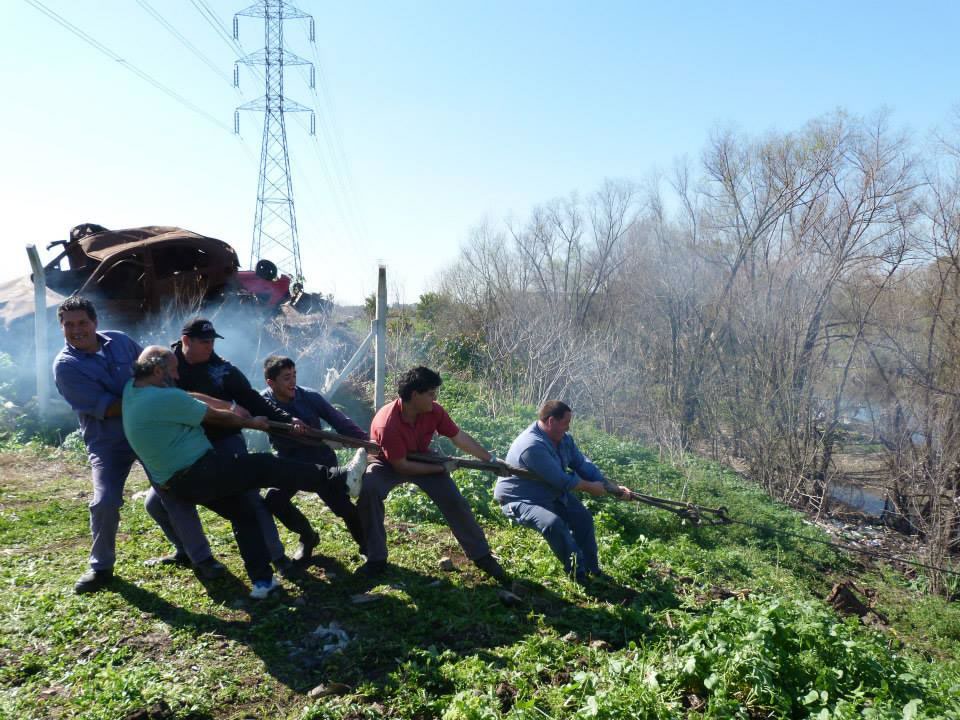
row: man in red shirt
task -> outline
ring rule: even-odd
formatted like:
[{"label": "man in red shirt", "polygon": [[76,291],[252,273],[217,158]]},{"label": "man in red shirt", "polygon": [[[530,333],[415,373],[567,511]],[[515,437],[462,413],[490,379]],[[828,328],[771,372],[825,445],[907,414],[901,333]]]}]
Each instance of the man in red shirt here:
[{"label": "man in red shirt", "polygon": [[478,568],[499,581],[506,581],[506,574],[491,552],[483,531],[477,522],[469,505],[454,483],[447,468],[439,470],[437,465],[408,460],[407,453],[426,452],[435,432],[448,437],[457,448],[486,462],[495,457],[467,433],[459,428],[436,400],[438,390],[442,382],[440,376],[428,368],[420,366],[406,372],[398,380],[398,398],[380,409],[371,423],[370,438],[382,448],[381,454],[372,460],[365,474],[357,505],[366,537],[367,561],[360,571],[371,578],[381,574],[387,569],[387,549],[384,525],[384,500],[392,489],[401,483],[412,482],[425,492],[441,511],[454,535],[468,557]]}]

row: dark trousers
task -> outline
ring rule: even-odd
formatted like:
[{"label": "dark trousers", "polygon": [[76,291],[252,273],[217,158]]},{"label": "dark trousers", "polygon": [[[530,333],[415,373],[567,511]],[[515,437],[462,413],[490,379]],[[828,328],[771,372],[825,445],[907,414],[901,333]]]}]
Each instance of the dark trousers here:
[{"label": "dark trousers", "polygon": [[[178,553],[185,553],[194,565],[213,556],[206,537],[195,505],[167,496],[161,497],[152,487],[145,501],[147,510],[164,532]],[[250,490],[251,500],[256,510],[258,523],[264,536],[272,562],[279,559],[286,553],[272,516],[257,490]],[[243,437],[239,432],[218,438],[213,444],[215,451],[222,454],[247,455],[247,448]]]},{"label": "dark trousers", "polygon": [[375,461],[368,466],[363,479],[363,486],[357,504],[367,543],[367,560],[372,561],[385,561],[387,557],[386,535],[384,525],[384,501],[391,490],[401,483],[413,483],[423,490],[438,507],[444,516],[448,525],[469,559],[475,560],[490,553],[490,549],[482,529],[477,522],[469,505],[447,472],[418,476],[398,474],[389,464]]},{"label": "dark trousers", "polygon": [[332,478],[328,469],[322,466],[281,459],[269,454],[220,455],[211,450],[189,467],[177,473],[160,489],[160,493],[169,492],[184,500],[207,507],[231,522],[235,538],[248,575],[253,582],[272,578],[271,560],[258,518],[256,503],[260,496],[246,491],[272,487],[293,492],[301,490],[319,493],[327,483],[342,482],[342,478]]},{"label": "dark trousers", "polygon": [[[338,480],[329,483],[317,494],[336,516],[342,519],[347,529],[360,548],[362,554],[365,550],[364,535],[357,507],[351,502],[344,483]],[[289,530],[302,536],[310,537],[314,531],[308,519],[291,501],[297,491],[269,488],[264,497],[264,503],[271,513]]]}]

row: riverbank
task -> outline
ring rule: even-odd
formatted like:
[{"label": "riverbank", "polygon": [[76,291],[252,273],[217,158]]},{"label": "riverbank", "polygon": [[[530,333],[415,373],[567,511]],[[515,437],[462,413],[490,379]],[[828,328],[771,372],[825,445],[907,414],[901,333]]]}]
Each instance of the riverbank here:
[{"label": "riverbank", "polygon": [[[506,568],[517,580],[511,597],[474,570],[423,493],[397,490],[388,499],[388,534],[394,571],[373,585],[353,573],[362,562],[342,526],[317,501],[301,495],[297,502],[321,533],[321,560],[265,602],[251,601],[228,525],[204,510],[201,514],[214,547],[231,572],[227,578],[205,585],[182,567],[145,567],[144,561],[165,551],[164,540],[133,494],[146,486],[141,474],[131,479],[119,537],[117,579],[106,592],[76,597],[71,586],[86,562],[88,481],[85,458],[39,445],[0,451],[0,543],[0,610],[9,623],[0,645],[0,717],[181,720],[260,717],[304,720],[378,718],[710,717],[856,717],[960,717],[960,608],[925,594],[915,581],[883,566],[860,564],[830,549],[740,525],[695,528],[652,508],[605,499],[587,501],[596,519],[601,561],[611,580],[582,588],[566,579],[540,536],[504,521],[490,495],[490,477],[461,471],[455,476]],[[692,501],[729,507],[731,517],[808,536],[817,533],[799,514],[767,500],[758,489],[714,465],[692,460],[682,471],[659,463],[644,449],[581,426],[577,437],[599,465],[626,485],[676,498],[685,486]],[[491,446],[501,446],[526,424],[527,413],[493,417],[445,386],[445,404],[469,432]],[[866,623],[824,601],[833,587],[846,582],[880,619]]]}]

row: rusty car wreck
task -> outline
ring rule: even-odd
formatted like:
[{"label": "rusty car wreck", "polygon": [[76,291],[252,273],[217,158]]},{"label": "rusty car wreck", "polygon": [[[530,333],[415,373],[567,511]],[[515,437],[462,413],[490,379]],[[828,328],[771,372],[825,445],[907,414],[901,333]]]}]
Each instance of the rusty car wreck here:
[{"label": "rusty car wreck", "polygon": [[[112,231],[91,222],[73,227],[69,239],[52,242],[46,249],[60,248],[59,253],[44,266],[48,312],[73,293],[87,296],[102,307],[104,316],[123,326],[132,326],[160,313],[168,314],[230,299],[254,303],[267,310],[275,310],[284,302],[306,313],[316,303],[284,274],[277,277],[276,267],[268,261],[260,261],[255,271],[240,271],[236,250],[224,241],[173,226],[151,226]],[[0,285],[0,321],[7,330],[19,320],[32,317],[35,305],[32,277],[26,276]]]}]

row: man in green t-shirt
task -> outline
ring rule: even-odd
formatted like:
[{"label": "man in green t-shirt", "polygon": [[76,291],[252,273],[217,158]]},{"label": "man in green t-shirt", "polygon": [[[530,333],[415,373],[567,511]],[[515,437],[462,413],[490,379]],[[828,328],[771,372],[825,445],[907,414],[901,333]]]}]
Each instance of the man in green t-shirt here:
[{"label": "man in green t-shirt", "polygon": [[215,453],[200,424],[205,423],[227,427],[267,430],[268,424],[264,417],[244,418],[230,411],[210,407],[174,386],[177,378],[177,359],[169,349],[152,345],[145,349],[134,365],[134,374],[123,390],[123,428],[129,443],[150,473],[151,480],[160,493],[170,493],[183,500],[207,507],[231,522],[240,552],[253,585],[251,597],[264,599],[276,586],[267,549],[248,490],[270,487],[317,492],[327,483],[360,480],[366,463],[358,458],[345,467],[328,467],[282,459],[269,454],[233,455]]}]

